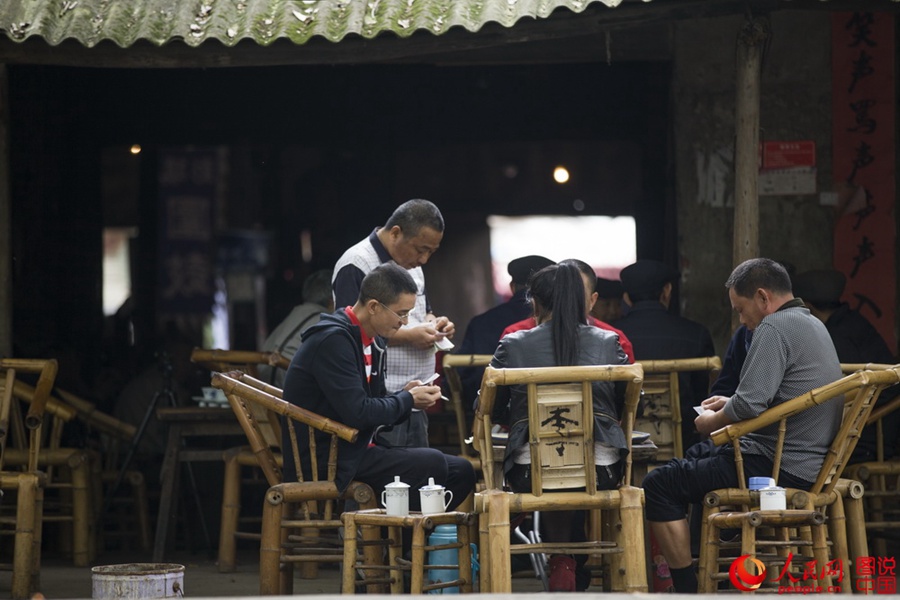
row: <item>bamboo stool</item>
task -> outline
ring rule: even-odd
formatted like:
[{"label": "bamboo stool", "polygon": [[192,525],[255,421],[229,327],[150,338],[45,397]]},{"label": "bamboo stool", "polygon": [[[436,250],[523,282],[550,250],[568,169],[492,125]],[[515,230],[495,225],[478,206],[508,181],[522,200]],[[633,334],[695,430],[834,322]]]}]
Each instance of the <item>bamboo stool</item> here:
[{"label": "bamboo stool", "polygon": [[[403,594],[403,572],[409,572],[411,581],[410,594],[420,594],[451,587],[459,587],[463,593],[471,593],[473,585],[469,530],[474,521],[474,515],[462,512],[454,512],[424,515],[416,512],[404,517],[387,515],[384,509],[343,512],[344,540],[342,594],[354,594],[358,586],[369,586],[371,591],[378,591],[380,586],[389,585],[390,594]],[[457,548],[459,579],[429,584],[425,583],[425,571],[435,569],[456,569],[456,565],[426,565],[427,551]],[[456,525],[457,543],[431,546],[427,545],[426,533],[438,525]],[[373,564],[370,557],[364,558],[358,554],[358,546],[387,546],[387,565],[383,560]],[[358,540],[359,528],[370,529],[387,528],[387,539]],[[409,561],[402,558],[402,528],[412,528],[412,553]],[[358,572],[363,576],[357,580]]]}]

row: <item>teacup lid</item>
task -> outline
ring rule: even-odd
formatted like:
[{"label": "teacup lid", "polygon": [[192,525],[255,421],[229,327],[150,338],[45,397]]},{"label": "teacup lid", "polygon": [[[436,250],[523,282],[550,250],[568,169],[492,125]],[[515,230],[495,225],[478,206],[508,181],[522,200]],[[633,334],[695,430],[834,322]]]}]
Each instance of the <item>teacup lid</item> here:
[{"label": "teacup lid", "polygon": [[758,490],[763,488],[775,486],[775,480],[770,477],[749,477],[749,486],[751,490]]},{"label": "teacup lid", "polygon": [[434,477],[429,477],[429,484],[418,489],[421,491],[439,491],[444,489],[444,487],[440,485],[435,484]]},{"label": "teacup lid", "polygon": [[409,485],[401,481],[399,476],[395,476],[394,482],[385,485],[385,488],[399,489],[402,488],[409,488]]}]

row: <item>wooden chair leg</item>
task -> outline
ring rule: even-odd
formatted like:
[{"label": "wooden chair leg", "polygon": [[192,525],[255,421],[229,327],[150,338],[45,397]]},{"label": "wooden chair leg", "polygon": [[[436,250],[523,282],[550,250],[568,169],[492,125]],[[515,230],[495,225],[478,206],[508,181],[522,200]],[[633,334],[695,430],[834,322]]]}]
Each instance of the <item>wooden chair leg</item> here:
[{"label": "wooden chair leg", "polygon": [[476,500],[481,509],[478,512],[478,543],[480,558],[479,589],[480,593],[490,593],[492,589],[490,578],[490,571],[492,560],[489,533],[489,518],[487,494],[480,494]]},{"label": "wooden chair leg", "polygon": [[280,565],[281,561],[282,515],[284,506],[283,497],[280,491],[272,489],[267,492],[263,506],[261,529],[260,560],[260,595],[282,595]]},{"label": "wooden chair leg", "polygon": [[[387,548],[387,564],[391,567],[396,567],[400,565],[399,560],[402,556],[402,532],[400,527],[391,526],[387,528],[390,542]],[[391,575],[390,594],[403,594],[403,572],[399,569],[395,571],[387,571]]]},{"label": "wooden chair leg", "polygon": [[[424,567],[426,559],[424,548],[426,544],[425,537],[425,532],[422,521],[418,521],[413,528],[413,532],[411,560],[411,582],[410,593],[416,595],[422,594],[422,590],[424,583]],[[402,575],[399,579],[402,587]]]},{"label": "wooden chair leg", "polygon": [[865,525],[864,499],[848,496],[845,500],[844,505],[848,526],[847,530],[848,544],[848,549],[852,566],[850,570],[853,589],[857,589],[856,584],[857,576],[856,567],[860,558],[869,556],[869,549],[867,541],[867,533]]},{"label": "wooden chair leg", "polygon": [[700,558],[698,562],[698,593],[705,594],[711,594],[716,593],[717,585],[713,577],[717,572],[720,538],[719,528],[708,518],[719,511],[717,507],[704,506],[702,511],[701,534],[701,543]]},{"label": "wooden chair leg", "polygon": [[39,488],[38,478],[34,474],[23,473],[18,476],[17,505],[12,578],[12,598],[16,600],[30,598],[31,594],[36,564],[35,557],[39,556],[40,536],[37,530],[42,515],[37,511]]},{"label": "wooden chair leg", "polygon": [[342,583],[342,594],[355,594],[355,589],[356,570],[357,556],[357,540],[358,532],[353,513],[345,513],[343,517],[344,537]]},{"label": "wooden chair leg", "polygon": [[488,533],[489,543],[487,547],[491,554],[490,569],[491,593],[511,593],[510,527],[509,516],[509,494],[499,491],[493,491],[488,494]]},{"label": "wooden chair leg", "polygon": [[473,593],[473,587],[472,562],[470,539],[470,527],[467,525],[459,525],[457,528],[457,538],[460,545],[458,556],[459,575],[464,581],[460,589],[461,593]]},{"label": "wooden chair leg", "polygon": [[134,506],[134,516],[137,524],[140,541],[140,546],[143,551],[148,552],[152,550],[152,538],[149,514],[149,504],[147,500],[147,490],[146,481],[143,474],[139,471],[130,471],[127,475],[128,483],[131,489]]},{"label": "wooden chair leg", "polygon": [[643,518],[643,510],[644,498],[642,489],[629,486],[624,486],[618,490],[621,498],[620,515],[622,526],[623,561],[625,570],[624,577],[625,593],[648,592],[646,557],[644,545]]},{"label": "wooden chair leg", "polygon": [[86,453],[80,453],[71,458],[69,464],[72,485],[71,489],[73,522],[72,527],[73,536],[72,540],[73,556],[73,562],[76,567],[87,567],[93,559],[91,550],[92,526],[93,520],[90,500],[89,479],[89,461]]},{"label": "wooden chair leg", "polygon": [[218,569],[220,573],[234,572],[236,568],[236,536],[241,508],[240,501],[240,485],[241,467],[238,461],[236,452],[226,451],[223,456],[224,464],[224,472],[218,558]]},{"label": "wooden chair leg", "polygon": [[[840,560],[840,564],[846,569],[850,569],[850,560],[848,547],[847,526],[844,503],[840,494],[837,494],[835,502],[828,509],[827,531],[832,544],[832,548],[831,555],[833,559]],[[851,578],[848,573],[842,580],[840,584],[844,593],[852,593]]]},{"label": "wooden chair leg", "polygon": [[[281,554],[279,554],[279,593],[282,595],[293,595],[294,573],[294,563],[290,561],[281,560]],[[279,547],[280,551],[288,546],[289,541],[289,537],[291,530],[283,525],[284,521],[293,517],[296,507],[296,503],[290,503],[284,502],[282,509],[282,523],[279,529]]]}]

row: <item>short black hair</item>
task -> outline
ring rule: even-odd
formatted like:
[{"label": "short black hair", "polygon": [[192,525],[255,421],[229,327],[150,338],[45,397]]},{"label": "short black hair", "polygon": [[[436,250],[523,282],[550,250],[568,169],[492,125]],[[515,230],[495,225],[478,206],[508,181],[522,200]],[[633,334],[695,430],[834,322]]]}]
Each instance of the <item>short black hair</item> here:
[{"label": "short black hair", "polygon": [[307,276],[303,283],[302,290],[302,298],[304,302],[317,304],[326,307],[332,303],[332,297],[331,281],[332,271],[329,269],[323,269],[314,272]]},{"label": "short black hair", "polygon": [[420,199],[412,199],[397,207],[386,223],[385,228],[389,230],[396,226],[400,228],[405,237],[415,237],[423,227],[428,227],[440,233],[444,232],[444,221],[441,213],[437,206],[428,200]]},{"label": "short black hair", "polygon": [[386,305],[393,304],[401,294],[417,294],[418,289],[414,280],[408,272],[392,261],[378,266],[366,275],[362,281],[360,288],[359,301],[364,303],[372,299]]},{"label": "short black hair", "polygon": [[738,296],[749,298],[760,288],[772,291],[779,294],[792,293],[791,279],[785,267],[773,260],[765,258],[754,258],[743,262],[736,267],[725,283],[726,289],[733,289]]}]

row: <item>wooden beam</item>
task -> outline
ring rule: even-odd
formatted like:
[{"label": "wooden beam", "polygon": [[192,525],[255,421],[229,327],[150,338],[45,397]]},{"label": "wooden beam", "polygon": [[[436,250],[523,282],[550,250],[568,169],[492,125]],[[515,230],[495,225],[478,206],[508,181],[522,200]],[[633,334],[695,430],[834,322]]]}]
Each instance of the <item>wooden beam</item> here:
[{"label": "wooden beam", "polygon": [[735,199],[733,260],[735,266],[748,259],[758,257],[759,249],[758,159],[760,96],[760,69],[762,52],[768,37],[768,22],[762,19],[753,19],[746,21],[738,37],[736,60],[735,143]]},{"label": "wooden beam", "polygon": [[12,352],[12,267],[11,212],[11,186],[10,145],[9,128],[10,124],[9,93],[8,87],[9,83],[7,65],[0,63],[0,357],[10,357]]}]

